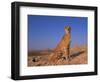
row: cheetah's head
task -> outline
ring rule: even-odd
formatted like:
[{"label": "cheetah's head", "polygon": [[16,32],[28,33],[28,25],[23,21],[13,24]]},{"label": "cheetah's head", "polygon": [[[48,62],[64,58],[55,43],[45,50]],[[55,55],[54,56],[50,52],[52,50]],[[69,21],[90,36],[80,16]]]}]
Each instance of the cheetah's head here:
[{"label": "cheetah's head", "polygon": [[64,31],[65,29],[65,34],[69,34],[71,30],[71,27],[69,26],[65,26]]}]

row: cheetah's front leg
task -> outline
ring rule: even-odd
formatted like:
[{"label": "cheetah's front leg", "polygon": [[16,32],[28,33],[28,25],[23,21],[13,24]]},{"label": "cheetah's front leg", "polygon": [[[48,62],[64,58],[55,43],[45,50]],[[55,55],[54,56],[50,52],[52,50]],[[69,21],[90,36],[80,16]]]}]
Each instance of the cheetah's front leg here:
[{"label": "cheetah's front leg", "polygon": [[64,56],[67,61],[67,58],[69,62],[70,60],[70,54],[69,47],[67,48],[64,47]]}]

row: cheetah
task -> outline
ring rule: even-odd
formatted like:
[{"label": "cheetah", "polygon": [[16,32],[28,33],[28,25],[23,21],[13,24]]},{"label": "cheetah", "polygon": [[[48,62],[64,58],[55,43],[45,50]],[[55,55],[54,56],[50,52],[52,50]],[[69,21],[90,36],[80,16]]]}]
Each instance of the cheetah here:
[{"label": "cheetah", "polygon": [[68,60],[66,59],[70,60],[70,51],[71,37],[71,27],[69,26],[65,26],[64,30],[64,34],[61,40],[54,50],[54,52],[51,58],[51,62],[52,60],[53,62],[54,63],[58,57],[59,60],[59,58],[63,58],[64,60]]}]

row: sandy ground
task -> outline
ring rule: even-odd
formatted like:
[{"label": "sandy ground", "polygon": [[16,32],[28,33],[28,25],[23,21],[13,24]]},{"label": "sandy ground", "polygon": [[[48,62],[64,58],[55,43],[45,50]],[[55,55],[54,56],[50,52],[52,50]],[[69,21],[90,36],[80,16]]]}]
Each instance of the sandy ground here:
[{"label": "sandy ground", "polygon": [[87,61],[88,57],[87,50],[88,52],[87,47],[86,45],[81,46],[83,45],[79,46],[75,45],[77,46],[74,46],[74,47],[70,49],[70,60],[68,59],[63,59],[63,58],[59,56],[59,57],[54,59],[55,61],[54,63],[53,60],[50,58],[53,57],[55,55],[57,55],[53,53],[52,50],[37,51],[32,51],[28,53],[28,66],[40,66],[55,65],[71,65],[75,64],[73,65],[80,64],[87,64],[88,63],[88,59]]}]

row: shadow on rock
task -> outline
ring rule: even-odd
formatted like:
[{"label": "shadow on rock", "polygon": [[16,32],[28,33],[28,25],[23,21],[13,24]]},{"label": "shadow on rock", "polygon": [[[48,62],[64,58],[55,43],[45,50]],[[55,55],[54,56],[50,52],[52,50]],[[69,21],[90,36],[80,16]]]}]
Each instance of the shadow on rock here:
[{"label": "shadow on rock", "polygon": [[81,52],[74,53],[70,56],[71,58],[72,59],[84,53],[86,51],[79,51]]}]

